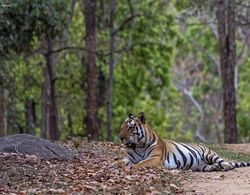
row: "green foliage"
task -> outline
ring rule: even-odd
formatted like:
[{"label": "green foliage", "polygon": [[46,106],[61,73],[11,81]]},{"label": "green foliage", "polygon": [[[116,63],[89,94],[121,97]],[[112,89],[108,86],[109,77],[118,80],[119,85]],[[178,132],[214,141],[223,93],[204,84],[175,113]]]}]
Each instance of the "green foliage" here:
[{"label": "green foliage", "polygon": [[[151,119],[149,122],[161,135],[166,136],[168,135],[167,130],[169,118],[167,114],[168,112],[168,108],[166,103],[175,91],[171,90],[170,83],[171,77],[170,72],[173,61],[174,53],[174,46],[178,37],[173,19],[173,15],[170,10],[172,5],[165,6],[160,2],[143,1],[134,5],[134,7],[140,16],[134,19],[123,31],[119,32],[118,37],[132,42],[132,50],[126,54],[118,65],[115,70],[114,93],[114,126],[117,133],[121,124],[126,117],[128,113],[132,112],[136,114],[142,111],[146,113]],[[118,11],[120,14],[122,9],[125,15],[127,15],[124,6],[125,5],[119,4]]]},{"label": "green foliage", "polygon": [[65,10],[66,6],[66,1],[64,0],[53,1],[47,0],[20,0],[11,2],[11,6],[7,7],[1,6],[0,11],[1,18],[0,23],[0,56],[7,56],[13,52],[22,53],[20,52],[28,51],[32,48],[32,44],[36,36],[39,37],[45,32],[49,32],[52,37],[59,36],[62,31],[65,24],[66,14]]},{"label": "green foliage", "polygon": [[[178,86],[184,85],[201,106],[204,112],[203,134],[210,140],[215,140],[223,129],[221,101],[221,85],[218,52],[218,42],[209,25],[201,21],[199,17],[199,5],[204,12],[209,1],[202,5],[196,1],[181,0],[165,1],[133,1],[132,8],[126,0],[116,1],[115,18],[114,25],[116,30],[114,59],[118,62],[115,67],[114,72],[113,107],[113,118],[114,140],[118,141],[119,128],[130,112],[137,114],[142,111],[146,113],[149,125],[162,137],[188,142],[192,141],[193,134],[199,123],[200,114],[190,100]],[[25,113],[24,102],[28,97],[36,102],[36,111],[37,119],[36,130],[39,134],[41,118],[41,91],[44,80],[44,68],[45,62],[41,53],[34,54],[35,49],[40,48],[44,34],[49,33],[56,42],[55,49],[61,46],[59,40],[63,32],[68,31],[67,45],[84,48],[85,29],[82,2],[76,2],[71,20],[70,15],[71,1],[61,0],[54,1],[48,0],[20,0],[12,2],[11,7],[0,7],[1,18],[0,23],[0,86],[8,89],[10,93],[9,126],[18,132],[16,123],[25,128]],[[72,123],[73,135],[85,136],[83,120],[85,114],[84,103],[85,95],[85,79],[84,50],[66,50],[58,54],[58,59],[56,67],[56,89],[60,120],[60,129],[64,139],[70,132],[68,115],[72,115]],[[104,86],[99,95],[101,100],[106,97],[108,72],[109,50],[109,1],[102,1],[105,10],[101,10],[101,1],[98,1],[98,28],[97,65],[100,82]],[[249,114],[250,107],[249,80],[250,59],[240,66],[239,72],[238,119],[241,135],[245,140],[249,140],[250,130]],[[101,139],[106,139],[107,135],[106,122],[106,99],[100,103],[99,112],[101,127]],[[237,46],[239,50],[244,46],[238,39]],[[209,8],[209,14],[213,15],[214,10]]]},{"label": "green foliage", "polygon": [[249,76],[250,72],[249,73],[250,67],[250,59],[249,57],[245,64],[244,64],[240,66],[240,81],[238,91],[238,106],[237,110],[238,114],[237,118],[241,135],[245,141],[250,141],[250,122],[249,118],[250,114],[250,88],[249,84],[250,80]]},{"label": "green foliage", "polygon": [[25,122],[25,110],[24,103],[26,99],[33,99],[38,106],[36,113],[37,117],[41,119],[40,107],[41,95],[40,95],[43,82],[43,68],[42,64],[43,62],[42,57],[37,56],[36,58],[31,58],[27,61],[23,60],[22,58],[18,58],[14,61],[8,61],[8,63],[11,67],[11,69],[13,76],[9,76],[12,74],[8,74],[8,77],[11,78],[10,86],[7,88],[10,96],[11,101],[10,102],[8,115],[9,131],[13,133],[20,131],[20,128],[26,129]]},{"label": "green foliage", "polygon": [[10,6],[4,6],[1,2],[0,12],[1,16],[0,25],[0,58],[1,62],[0,85],[8,90],[9,94],[9,107],[8,114],[9,132],[13,132],[26,131],[25,122],[25,112],[24,104],[26,99],[31,99],[35,101],[36,105],[37,126],[40,126],[41,112],[41,91],[44,80],[43,71],[45,62],[42,59],[41,53],[34,52],[41,44],[45,34],[49,33],[51,37],[55,39],[61,36],[66,26],[66,17],[68,17],[67,8],[67,1],[63,0],[55,1],[45,0],[47,1],[39,0],[32,1],[28,0],[17,1],[9,2]]}]

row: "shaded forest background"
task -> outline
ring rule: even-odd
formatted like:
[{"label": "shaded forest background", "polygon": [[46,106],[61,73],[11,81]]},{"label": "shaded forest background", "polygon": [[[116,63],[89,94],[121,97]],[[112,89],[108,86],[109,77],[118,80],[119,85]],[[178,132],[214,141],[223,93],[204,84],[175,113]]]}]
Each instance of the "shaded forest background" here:
[{"label": "shaded forest background", "polygon": [[[1,1],[0,12],[0,130],[2,135],[24,132],[37,135],[49,139],[56,140],[74,136],[87,137],[91,139],[111,140],[118,141],[117,135],[121,124],[129,113],[145,112],[150,125],[161,136],[184,141],[199,141],[217,143],[224,143],[224,136],[233,137],[238,141],[250,142],[250,55],[250,0],[229,1],[171,0],[147,0],[143,1],[131,0],[55,0],[33,0],[11,1]],[[225,118],[225,104],[229,105],[233,114],[232,118]],[[224,128],[227,124],[225,120],[233,121],[233,135]],[[230,61],[223,61],[223,55],[232,50]],[[233,97],[233,103],[224,102],[225,97]],[[230,72],[231,77],[225,79],[223,72]]]}]

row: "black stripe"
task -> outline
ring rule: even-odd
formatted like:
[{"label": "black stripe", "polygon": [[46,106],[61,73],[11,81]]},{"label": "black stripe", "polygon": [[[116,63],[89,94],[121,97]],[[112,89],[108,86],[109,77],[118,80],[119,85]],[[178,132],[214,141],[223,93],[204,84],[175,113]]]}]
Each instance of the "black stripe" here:
[{"label": "black stripe", "polygon": [[177,160],[177,159],[174,153],[173,152],[174,160],[175,164],[177,165],[177,169],[180,168],[181,164],[179,160]]},{"label": "black stripe", "polygon": [[194,160],[193,156],[189,153],[189,154],[191,161],[188,167],[186,168],[189,169],[192,167]]},{"label": "black stripe", "polygon": [[[153,147],[149,149],[151,150],[147,151],[149,157],[151,153],[156,147],[156,146]],[[145,152],[145,154],[146,154],[146,153]]]},{"label": "black stripe", "polygon": [[213,156],[216,158],[212,161],[215,162],[221,157],[217,156]]},{"label": "black stripe", "polygon": [[203,160],[204,162],[205,158],[205,152],[202,146],[198,146],[201,148],[202,152],[203,153],[199,155],[201,155],[201,160]]},{"label": "black stripe", "polygon": [[154,145],[154,143],[156,139],[155,135],[152,133],[153,134],[152,138],[149,142],[148,144],[147,142],[145,149],[145,154],[146,152],[149,148],[150,148],[153,143]]},{"label": "black stripe", "polygon": [[141,125],[139,125],[140,127],[141,133],[144,138],[144,136],[143,129]]},{"label": "black stripe", "polygon": [[129,131],[134,127],[129,126],[128,131]]},{"label": "black stripe", "polygon": [[154,133],[151,139],[151,141],[150,139],[147,145],[147,149],[154,143],[156,139],[155,138]]},{"label": "black stripe", "polygon": [[218,163],[220,167],[221,165],[221,163],[225,161],[224,160],[220,160]]},{"label": "black stripe", "polygon": [[179,160],[177,160],[178,162],[178,168],[182,167],[181,166],[181,164]]},{"label": "black stripe", "polygon": [[[129,156],[129,158],[132,162],[134,165],[137,161],[135,157],[134,157],[132,153],[128,152],[127,152]],[[131,157],[133,158],[130,158]]]},{"label": "black stripe", "polygon": [[[189,145],[187,145],[196,151],[200,157],[202,159],[203,159],[200,152],[195,146]],[[197,158],[199,161],[198,155]]]},{"label": "black stripe", "polygon": [[136,127],[138,135],[140,135],[139,139],[137,140],[138,142],[144,138],[143,130],[142,129],[141,125],[139,125],[140,129],[140,133],[139,134],[139,129]]},{"label": "black stripe", "polygon": [[203,172],[205,172],[205,168],[208,166],[206,164],[202,169]]},{"label": "black stripe", "polygon": [[167,155],[167,160],[170,165],[169,153]]},{"label": "black stripe", "polygon": [[127,152],[129,156],[133,158],[135,161],[136,159],[133,155],[133,153]]},{"label": "black stripe", "polygon": [[173,154],[174,159],[176,166],[177,164],[177,168],[181,167],[180,166],[180,163],[177,159],[174,153]]},{"label": "black stripe", "polygon": [[176,148],[178,152],[179,152],[182,157],[184,165],[182,166],[185,167],[185,165],[186,167],[187,159],[183,152],[181,151],[177,145],[173,143],[173,144]]},{"label": "black stripe", "polygon": [[209,161],[209,154],[211,154],[211,153],[210,149],[206,155],[205,156],[205,151],[204,153],[206,161],[206,162],[211,163],[211,161]]},{"label": "black stripe", "polygon": [[192,149],[185,145],[181,143],[180,144],[184,147],[189,151],[190,151],[196,160],[197,160],[197,156],[196,151],[195,153]]},{"label": "black stripe", "polygon": [[210,154],[209,157],[209,162],[212,163],[213,163],[213,160],[212,160],[215,155],[214,154]]},{"label": "black stripe", "polygon": [[140,153],[137,152],[139,151],[134,150],[135,154],[136,153],[141,159],[142,157]]},{"label": "black stripe", "polygon": [[142,130],[143,129],[140,123],[139,126],[139,127],[142,132]]},{"label": "black stripe", "polygon": [[235,163],[235,168],[236,168],[240,167],[238,163]]},{"label": "black stripe", "polygon": [[148,140],[146,139],[148,138],[147,134],[147,130],[144,130],[145,136],[144,134],[145,138],[145,142],[146,144]]},{"label": "black stripe", "polygon": [[138,142],[142,140],[143,138],[143,136],[141,137],[136,141]]}]

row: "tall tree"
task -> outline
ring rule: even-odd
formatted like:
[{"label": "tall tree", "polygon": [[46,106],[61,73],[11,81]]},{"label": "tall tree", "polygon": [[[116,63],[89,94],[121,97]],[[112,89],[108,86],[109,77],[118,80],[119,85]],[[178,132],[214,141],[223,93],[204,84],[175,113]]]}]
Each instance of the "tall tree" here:
[{"label": "tall tree", "polygon": [[[6,55],[9,59],[13,58],[14,54],[18,55],[23,54],[31,56],[40,52],[41,51],[45,58],[46,62],[44,73],[44,85],[42,93],[42,135],[47,138],[54,139],[59,139],[58,116],[55,87],[55,69],[56,60],[52,50],[54,45],[53,42],[55,38],[62,34],[65,26],[65,15],[66,1],[43,1],[39,0],[35,2],[28,0],[24,1],[19,1],[13,4],[14,9],[6,9],[0,10],[1,15],[0,42],[0,54]],[[34,48],[43,44],[44,48]],[[40,44],[40,40],[44,40],[42,44]],[[28,118],[26,118],[26,122],[28,122]],[[28,109],[28,103],[26,108]]]},{"label": "tall tree", "polygon": [[235,31],[236,27],[235,18],[235,0],[219,0],[217,3],[217,17],[218,23],[219,45],[220,61],[221,73],[223,92],[223,101],[224,123],[224,143],[237,143],[238,138],[238,134],[236,116],[236,92],[234,82],[236,58],[236,54]]},{"label": "tall tree", "polygon": [[35,103],[34,99],[32,99],[26,98],[25,101],[25,117],[26,129],[27,127],[26,132],[33,135],[35,134],[35,126],[36,120],[35,107]]},{"label": "tall tree", "polygon": [[[44,71],[44,76],[45,80],[42,93],[42,136],[54,140],[58,140],[60,135],[59,124],[59,118],[56,88],[56,65],[58,62],[58,52],[55,52],[54,48],[59,45],[61,47],[57,51],[63,50],[67,46],[68,34],[68,29],[66,24],[62,30],[62,36],[58,39],[53,38],[52,36],[54,29],[49,27],[45,30],[44,37],[44,43],[46,50],[44,54],[45,59],[46,63]],[[70,7],[70,14],[66,19],[68,24],[70,23],[74,14],[74,9],[75,1],[71,0],[69,5]],[[53,14],[50,11],[49,14]]]},{"label": "tall tree", "polygon": [[[36,121],[35,102],[34,97],[30,96],[27,95],[24,100],[25,118],[25,132],[34,135],[35,133],[35,126]],[[25,71],[26,73],[23,77],[23,83],[24,89],[32,89],[33,85],[34,82],[32,77]],[[30,94],[30,90],[28,93]]]},{"label": "tall tree", "polygon": [[86,101],[85,105],[86,113],[85,121],[87,134],[90,140],[97,140],[99,137],[99,125],[98,112],[97,91],[98,83],[96,65],[96,58],[97,36],[97,19],[96,15],[97,9],[97,0],[84,0],[84,7],[83,11],[85,18],[85,45],[86,51],[84,60],[84,64],[86,67],[86,88],[87,86],[86,93]]},{"label": "tall tree", "polygon": [[44,43],[46,47],[46,51],[44,55],[46,62],[45,68],[44,70],[45,80],[42,92],[42,126],[41,130],[42,134],[42,137],[49,139],[56,140],[58,140],[60,135],[58,123],[58,112],[56,96],[56,92],[55,83],[56,79],[55,72],[55,68],[57,56],[55,56],[57,55],[52,53],[54,42],[50,34],[51,34],[50,30],[48,30],[45,34]]},{"label": "tall tree", "polygon": [[0,87],[0,137],[6,135],[7,133],[7,109],[8,97],[8,93],[7,89],[6,89],[1,86]]},{"label": "tall tree", "polygon": [[115,6],[115,0],[110,0],[110,45],[109,64],[109,71],[108,82],[107,101],[107,122],[108,136],[108,140],[111,141],[112,141],[113,128],[112,125],[112,115],[113,109],[112,105],[113,99],[112,101],[113,91],[113,77],[114,63],[114,59],[115,41],[114,24]]}]

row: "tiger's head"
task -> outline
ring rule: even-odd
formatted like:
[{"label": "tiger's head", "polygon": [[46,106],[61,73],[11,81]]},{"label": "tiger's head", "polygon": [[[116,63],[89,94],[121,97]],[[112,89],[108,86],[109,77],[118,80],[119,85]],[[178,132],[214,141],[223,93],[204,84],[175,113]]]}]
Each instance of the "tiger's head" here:
[{"label": "tiger's head", "polygon": [[138,117],[134,117],[134,115],[133,114],[129,114],[128,117],[123,124],[122,123],[121,130],[119,136],[120,139],[122,143],[126,145],[128,148],[132,148],[134,149],[138,146],[142,145],[145,141],[146,139],[145,132],[146,118],[144,113],[142,112],[140,113],[139,113]]}]

